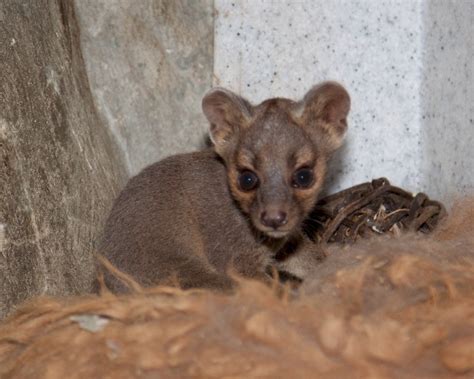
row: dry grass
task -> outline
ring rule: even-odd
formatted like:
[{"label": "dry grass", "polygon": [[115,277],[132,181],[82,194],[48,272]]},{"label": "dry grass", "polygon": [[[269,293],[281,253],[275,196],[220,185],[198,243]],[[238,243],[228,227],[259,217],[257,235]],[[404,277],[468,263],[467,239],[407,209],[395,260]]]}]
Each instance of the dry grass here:
[{"label": "dry grass", "polygon": [[433,378],[474,377],[474,201],[464,200],[434,235],[427,237],[408,235],[398,239],[381,239],[363,242],[351,247],[331,247],[329,256],[313,279],[305,284],[297,298],[276,297],[271,289],[254,282],[242,282],[241,289],[231,297],[204,291],[183,291],[167,287],[136,291],[133,295],[118,297],[106,292],[100,297],[58,299],[40,298],[26,304],[0,326],[0,378],[130,378],[141,377],[182,378],[187,377],[224,378]]}]

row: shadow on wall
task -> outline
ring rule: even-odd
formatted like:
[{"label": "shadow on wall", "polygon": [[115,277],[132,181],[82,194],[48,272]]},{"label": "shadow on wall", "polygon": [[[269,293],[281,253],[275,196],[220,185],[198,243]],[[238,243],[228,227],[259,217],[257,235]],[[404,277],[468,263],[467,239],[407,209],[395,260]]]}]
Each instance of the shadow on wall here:
[{"label": "shadow on wall", "polygon": [[446,201],[453,195],[468,194],[474,190],[474,71],[473,61],[474,57],[474,2],[427,1],[423,3],[424,39],[423,64],[424,70],[421,84],[422,130],[422,146],[424,181],[424,187],[429,188],[438,196],[444,196]]},{"label": "shadow on wall", "polygon": [[348,145],[351,142],[346,139],[342,146],[338,149],[330,159],[328,163],[326,180],[320,197],[330,194],[334,192],[332,189],[336,187],[338,183],[340,183],[344,174],[345,163],[349,158],[349,149]]}]

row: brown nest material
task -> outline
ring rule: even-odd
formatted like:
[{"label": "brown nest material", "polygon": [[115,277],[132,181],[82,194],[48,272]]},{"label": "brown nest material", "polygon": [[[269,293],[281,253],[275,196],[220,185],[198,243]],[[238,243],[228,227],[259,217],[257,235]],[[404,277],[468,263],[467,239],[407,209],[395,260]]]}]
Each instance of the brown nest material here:
[{"label": "brown nest material", "polygon": [[388,233],[398,235],[403,231],[408,231],[428,233],[432,232],[441,219],[446,216],[445,208],[440,202],[430,200],[425,193],[412,194],[400,188],[394,186],[385,178],[380,178],[350,188],[324,198],[319,201],[311,215],[306,226],[307,234],[318,243],[336,242],[341,243],[353,243],[359,238],[366,238],[370,236]]},{"label": "brown nest material", "polygon": [[256,282],[244,281],[234,295],[226,296],[206,291],[187,291],[166,287],[143,289],[135,283],[133,293],[124,297],[105,293],[100,296],[61,299],[39,298],[23,306],[0,326],[0,375],[1,379],[20,378],[278,378],[474,378],[474,239],[473,234],[474,206],[472,201],[464,200],[428,238],[421,234],[408,233],[401,238],[364,239],[352,245],[329,244],[327,258],[312,278],[303,284],[299,298],[276,297],[272,289]]}]

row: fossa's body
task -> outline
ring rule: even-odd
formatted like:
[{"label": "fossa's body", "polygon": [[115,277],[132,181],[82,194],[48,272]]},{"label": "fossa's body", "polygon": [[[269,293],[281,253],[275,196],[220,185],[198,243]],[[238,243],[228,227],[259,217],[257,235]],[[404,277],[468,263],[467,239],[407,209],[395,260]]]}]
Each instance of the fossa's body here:
[{"label": "fossa's body", "polygon": [[[228,290],[235,285],[229,274],[229,270],[246,277],[267,280],[270,267],[288,268],[296,274],[304,272],[304,265],[311,265],[311,254],[305,254],[305,246],[310,243],[302,232],[302,225],[313,207],[324,180],[327,158],[340,145],[346,129],[346,117],[349,110],[349,96],[341,86],[335,83],[324,83],[314,88],[299,102],[283,99],[270,99],[256,106],[228,91],[219,88],[210,91],[203,100],[203,110],[211,124],[210,133],[214,148],[199,152],[173,156],[150,166],[131,179],[116,201],[106,224],[100,251],[116,266],[145,286],[177,282],[184,288],[198,287]],[[123,288],[120,283],[109,276],[107,285],[120,292]]]}]

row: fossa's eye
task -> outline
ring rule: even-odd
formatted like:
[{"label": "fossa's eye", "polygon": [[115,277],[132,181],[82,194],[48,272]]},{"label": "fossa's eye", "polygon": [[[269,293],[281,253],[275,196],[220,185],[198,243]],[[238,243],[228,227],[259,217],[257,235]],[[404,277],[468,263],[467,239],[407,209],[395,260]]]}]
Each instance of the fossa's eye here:
[{"label": "fossa's eye", "polygon": [[258,186],[259,180],[257,175],[253,172],[249,170],[246,170],[241,172],[238,178],[238,182],[240,187],[243,191],[250,191],[254,189]]},{"label": "fossa's eye", "polygon": [[295,188],[308,188],[312,185],[314,180],[314,176],[313,172],[310,168],[304,167],[295,171],[293,175],[292,182],[292,186]]}]

